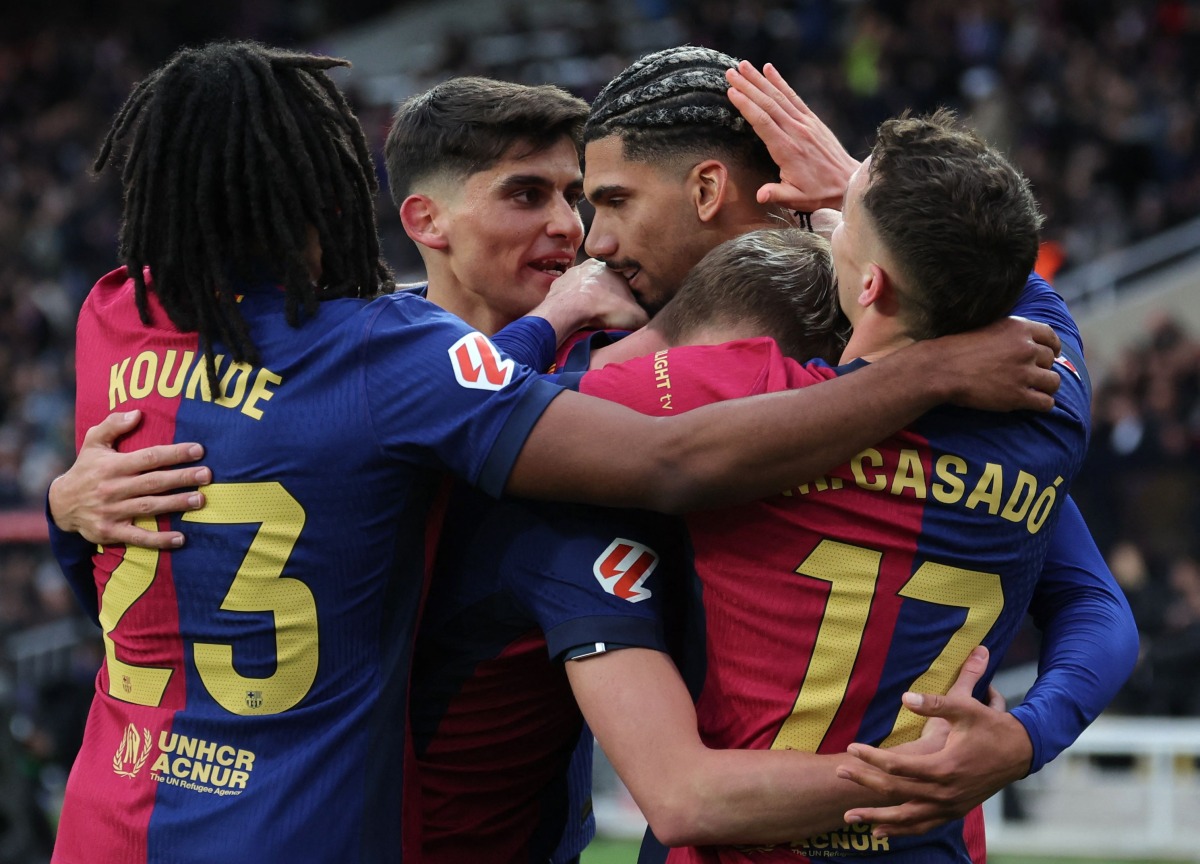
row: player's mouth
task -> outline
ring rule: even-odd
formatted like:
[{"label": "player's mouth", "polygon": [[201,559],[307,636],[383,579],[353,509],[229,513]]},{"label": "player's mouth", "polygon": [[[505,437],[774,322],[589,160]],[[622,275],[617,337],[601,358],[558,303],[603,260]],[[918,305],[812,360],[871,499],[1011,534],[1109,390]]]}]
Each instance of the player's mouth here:
[{"label": "player's mouth", "polygon": [[562,276],[573,264],[573,259],[569,257],[554,256],[550,257],[541,258],[528,262],[527,266],[531,268],[547,275],[552,279],[556,279]]},{"label": "player's mouth", "polygon": [[634,286],[634,281],[641,271],[641,266],[635,266],[633,267],[623,268],[616,271],[629,283],[632,289]]}]

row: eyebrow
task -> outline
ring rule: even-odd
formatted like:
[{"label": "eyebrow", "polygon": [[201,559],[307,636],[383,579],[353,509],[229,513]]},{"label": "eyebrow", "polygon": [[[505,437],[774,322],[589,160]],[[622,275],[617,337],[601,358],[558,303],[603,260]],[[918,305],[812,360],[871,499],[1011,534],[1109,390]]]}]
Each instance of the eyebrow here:
[{"label": "eyebrow", "polygon": [[617,184],[610,184],[597,187],[586,195],[587,199],[594,204],[601,203],[608,198],[617,194],[628,194],[628,190],[624,186]]},{"label": "eyebrow", "polygon": [[[506,177],[499,183],[498,188],[501,192],[505,192],[524,187],[535,187],[547,189],[552,189],[555,184],[551,179],[543,175],[535,174],[514,174]],[[577,178],[567,185],[567,189],[577,189],[582,190],[583,182],[582,178]]]}]

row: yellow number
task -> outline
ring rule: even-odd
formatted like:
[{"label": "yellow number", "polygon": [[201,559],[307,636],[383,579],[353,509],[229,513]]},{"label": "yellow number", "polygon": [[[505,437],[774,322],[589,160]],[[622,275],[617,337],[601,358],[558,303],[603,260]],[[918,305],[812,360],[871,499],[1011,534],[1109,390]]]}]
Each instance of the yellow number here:
[{"label": "yellow number", "polygon": [[[772,744],[772,749],[793,749],[815,752],[827,733],[844,698],[863,636],[880,573],[882,554],[877,551],[824,539],[797,569],[797,573],[831,583],[829,595],[808,668],[793,707]],[[974,646],[980,644],[1000,616],[1005,601],[999,575],[924,562],[899,592],[900,596],[937,604],[967,608],[967,617],[930,666],[909,688],[917,692],[946,692]],[[920,733],[924,719],[901,707],[894,726],[882,745],[887,747],[916,739]]]},{"label": "yellow number", "polygon": [[[233,664],[233,645],[217,643],[195,643],[194,658],[203,684],[216,701],[232,714],[257,715],[280,713],[298,704],[310,690],[317,672],[319,648],[316,602],[310,589],[301,581],[280,576],[305,523],[304,509],[278,482],[215,484],[205,487],[206,508],[182,515],[182,520],[217,525],[256,524],[260,525],[222,603],[223,611],[273,613],[276,636],[276,670],[266,678],[250,678],[237,672]],[[100,614],[109,673],[109,692],[113,697],[137,704],[159,706],[172,675],[173,669],[131,665],[119,659],[111,634],[131,606],[148,590],[155,577],[159,552],[130,546],[105,587]],[[153,517],[137,520],[137,527],[156,530]]]},{"label": "yellow number", "polygon": [[879,552],[824,539],[797,569],[798,573],[830,583],[830,593],[805,678],[790,715],[783,723],[772,749],[793,749],[816,752],[844,697],[870,610],[882,557]]},{"label": "yellow number", "polygon": [[316,603],[310,590],[302,581],[280,576],[306,519],[302,506],[278,483],[213,484],[205,488],[206,507],[184,514],[183,520],[212,524],[261,523],[258,531],[221,605],[222,610],[238,612],[272,612],[275,618],[277,670],[267,678],[249,678],[237,672],[233,664],[233,646],[221,643],[195,643],[194,650],[195,663],[206,689],[226,710],[238,715],[258,715],[280,713],[296,705],[309,691],[315,679],[318,663],[318,635]]},{"label": "yellow number", "polygon": [[[109,676],[109,695],[123,701],[146,706],[156,706],[160,704],[173,673],[172,669],[128,664],[117,657],[116,646],[111,634],[129,609],[149,588],[155,576],[159,555],[157,550],[129,546],[126,550],[121,562],[113,571],[105,587],[99,615]],[[152,531],[158,529],[154,517],[143,517],[134,521],[136,527]]]}]

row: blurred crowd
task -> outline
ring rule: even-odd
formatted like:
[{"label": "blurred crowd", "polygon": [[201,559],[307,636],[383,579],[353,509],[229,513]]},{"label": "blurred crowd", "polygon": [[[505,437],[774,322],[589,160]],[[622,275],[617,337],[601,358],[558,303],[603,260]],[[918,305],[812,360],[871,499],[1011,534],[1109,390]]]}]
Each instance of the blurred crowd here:
[{"label": "blurred crowd", "polygon": [[[457,29],[441,37],[435,61],[405,80],[419,88],[453,74],[485,74],[534,84],[554,80],[587,99],[640,53],[683,42],[708,45],[760,63],[772,60],[856,154],[863,154],[878,122],[907,108],[955,107],[993,141],[1009,151],[1031,180],[1045,214],[1048,269],[1069,268],[1200,214],[1200,2],[1091,0],[738,0],[633,0],[625,6],[601,0],[581,0],[574,5],[512,5],[504,25],[481,34]],[[0,33],[0,528],[8,511],[41,511],[45,487],[73,455],[73,330],[76,312],[92,283],[114,265],[120,193],[112,177],[95,178],[89,170],[103,133],[131,86],[179,45],[225,35],[318,47],[325,32],[381,11],[382,2],[221,2],[198,7],[169,2],[151,19],[134,4],[75,3],[52,4],[53,22],[27,7],[7,12]],[[1133,604],[1144,638],[1144,659],[1118,707],[1131,712],[1200,716],[1200,551],[1195,545],[1200,509],[1196,491],[1200,434],[1200,342],[1169,320],[1161,320],[1096,384],[1094,441],[1075,494]],[[14,782],[45,800],[73,755],[96,658],[92,641],[67,651],[55,674],[31,682],[16,673],[13,646],[30,633],[57,633],[75,617],[74,605],[43,545],[0,543],[0,727],[0,745],[17,745],[18,760],[0,754],[0,828],[0,862],[16,860],[5,847]],[[394,101],[352,83],[361,118],[379,155]],[[385,254],[402,275],[419,265],[389,205],[380,207]]]}]

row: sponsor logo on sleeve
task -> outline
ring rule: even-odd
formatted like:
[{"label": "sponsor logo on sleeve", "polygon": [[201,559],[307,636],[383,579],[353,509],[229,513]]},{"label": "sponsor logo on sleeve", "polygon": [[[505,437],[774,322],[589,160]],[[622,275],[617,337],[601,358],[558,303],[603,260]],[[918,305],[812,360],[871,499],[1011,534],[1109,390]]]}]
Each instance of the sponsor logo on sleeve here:
[{"label": "sponsor logo on sleeve", "polygon": [[1054,363],[1064,367],[1070,371],[1074,375],[1076,379],[1082,380],[1080,373],[1072,361],[1064,355],[1059,354],[1054,360]]},{"label": "sponsor logo on sleeve", "polygon": [[456,379],[462,387],[472,389],[499,390],[509,384],[512,379],[516,363],[512,359],[504,358],[491,342],[479,332],[473,332],[462,337],[448,350]]},{"label": "sponsor logo on sleeve", "polygon": [[652,596],[652,592],[644,584],[657,566],[660,557],[646,545],[617,537],[594,563],[593,571],[602,588],[608,593],[632,603],[637,603]]}]

